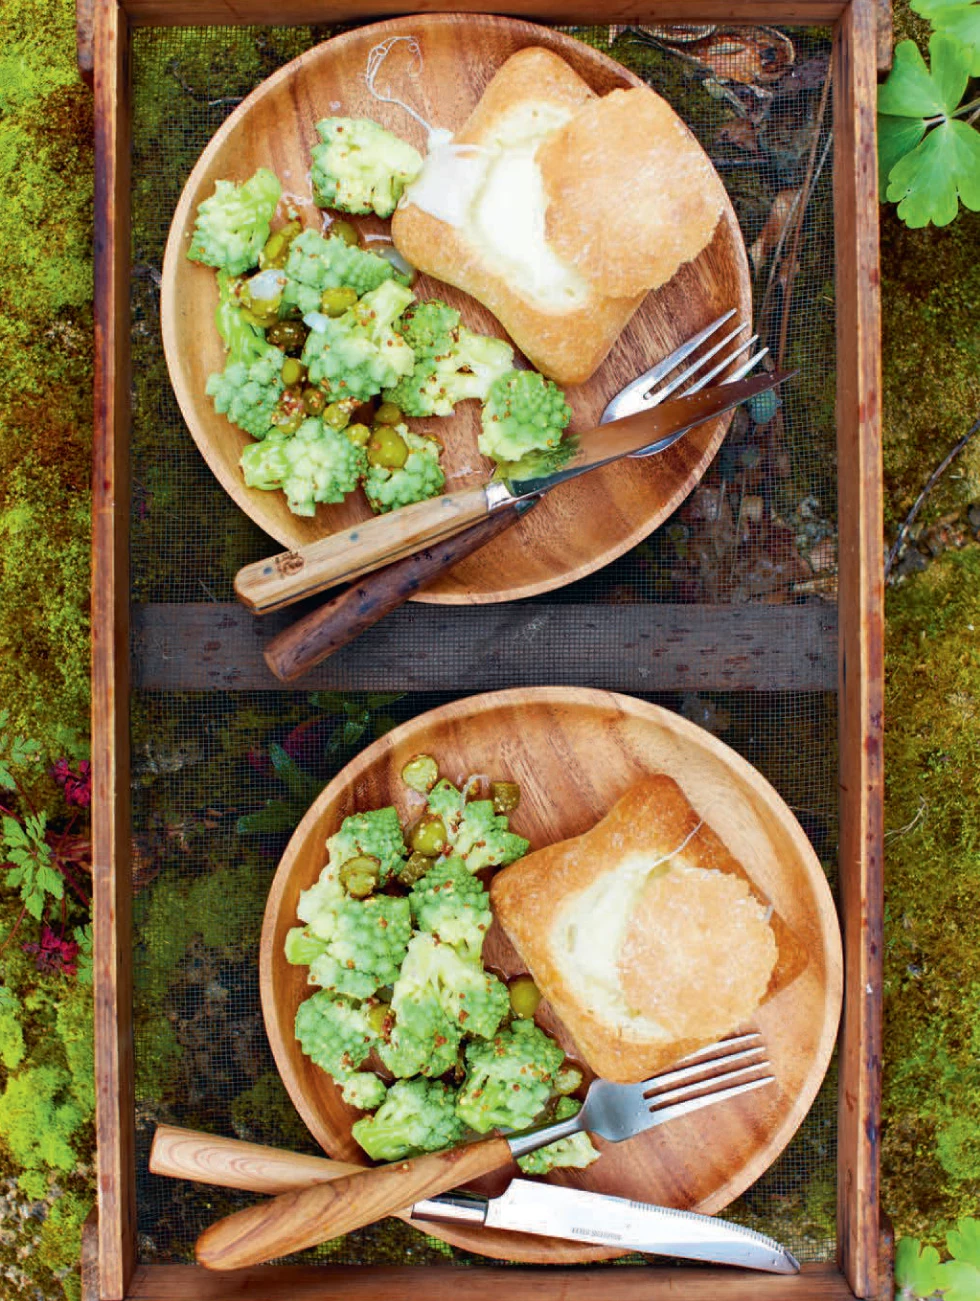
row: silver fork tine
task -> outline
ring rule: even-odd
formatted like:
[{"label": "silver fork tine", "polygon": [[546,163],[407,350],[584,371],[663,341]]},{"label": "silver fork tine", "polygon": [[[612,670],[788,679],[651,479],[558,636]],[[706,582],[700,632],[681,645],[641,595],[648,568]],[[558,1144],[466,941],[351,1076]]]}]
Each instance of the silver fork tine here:
[{"label": "silver fork tine", "polygon": [[711,1055],[723,1050],[746,1047],[752,1040],[762,1044],[762,1037],[760,1033],[754,1031],[715,1042],[700,1049],[680,1059],[678,1065],[692,1064],[700,1060],[711,1060]]},{"label": "silver fork tine", "polygon": [[646,1098],[650,1111],[659,1113],[662,1108],[683,1100],[712,1097],[723,1090],[711,1089],[711,1085],[724,1082],[733,1084],[737,1081],[744,1080],[752,1076],[758,1077],[759,1070],[771,1071],[771,1064],[766,1060],[743,1067],[739,1070],[727,1072],[713,1079],[699,1080],[681,1086]]},{"label": "silver fork tine", "polygon": [[662,402],[681,385],[688,379],[695,374],[713,357],[743,330],[749,328],[749,322],[741,322],[738,327],[709,349],[681,373],[644,400],[644,407],[656,405]]},{"label": "silver fork tine", "polygon": [[700,377],[685,391],[685,395],[695,392],[704,387],[716,376],[742,354],[750,349],[758,340],[759,336],[755,333],[726,358],[716,365],[704,375]]},{"label": "silver fork tine", "polygon": [[660,1124],[710,1105],[727,1100],[775,1082],[775,1076],[766,1077],[746,1082],[711,1094],[701,1095],[685,1102],[680,1102],[664,1109],[653,1113],[652,1124]]},{"label": "silver fork tine", "polygon": [[599,422],[605,423],[614,418],[613,411],[619,409],[627,400],[635,395],[639,397],[689,356],[709,337],[735,314],[737,309],[733,308],[721,316],[694,337],[683,344],[668,356],[632,381],[617,393],[610,401]]},{"label": "silver fork tine", "polygon": [[[705,1076],[704,1072],[719,1068],[726,1068],[732,1063],[749,1059],[765,1052],[764,1046],[761,1042],[756,1046],[720,1057],[706,1059],[683,1068],[653,1077],[643,1084],[644,1097],[655,1098],[660,1091],[668,1086],[678,1085],[693,1081],[704,1084],[711,1083],[711,1076]],[[756,1063],[757,1066],[765,1063]]]},{"label": "silver fork tine", "polygon": [[759,361],[763,359],[770,351],[768,347],[764,347],[752,357],[745,362],[740,366],[727,378],[725,382],[735,382],[745,377]]}]

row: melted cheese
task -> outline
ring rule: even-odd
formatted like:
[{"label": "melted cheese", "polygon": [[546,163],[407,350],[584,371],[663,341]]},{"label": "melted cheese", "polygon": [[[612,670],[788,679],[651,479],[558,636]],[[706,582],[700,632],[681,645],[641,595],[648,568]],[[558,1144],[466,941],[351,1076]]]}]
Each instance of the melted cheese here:
[{"label": "melted cheese", "polygon": [[455,144],[448,132],[437,130],[430,135],[429,148],[421,173],[406,189],[400,205],[413,205],[459,230],[496,274],[514,281],[523,295],[552,311],[576,309],[589,299],[590,287],[578,271],[558,257],[547,242],[545,231],[546,192],[535,154],[543,139],[569,119],[569,113],[546,104],[523,104],[498,123],[486,146]]}]

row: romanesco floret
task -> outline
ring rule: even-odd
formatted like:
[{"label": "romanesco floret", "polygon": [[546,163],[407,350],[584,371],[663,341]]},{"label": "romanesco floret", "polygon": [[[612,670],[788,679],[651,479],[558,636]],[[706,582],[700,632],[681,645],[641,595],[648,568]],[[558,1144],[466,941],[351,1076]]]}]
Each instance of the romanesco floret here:
[{"label": "romanesco floret", "polygon": [[529,1126],[545,1106],[552,1091],[553,1080],[564,1059],[563,1050],[530,1020],[517,1020],[489,1041],[474,1040],[466,1048],[466,1078],[457,1100],[457,1115],[470,1127],[482,1133],[497,1126],[518,1130]]},{"label": "romanesco floret", "polygon": [[506,342],[491,336],[481,336],[460,325],[447,350],[440,355],[417,356],[413,372],[384,394],[386,399],[395,403],[410,417],[447,416],[453,413],[456,403],[469,399],[485,400],[494,381],[511,370],[513,363],[513,350]]},{"label": "romanesco floret", "polygon": [[238,276],[258,264],[259,255],[270,234],[271,221],[281,194],[281,186],[275,175],[266,168],[259,168],[249,180],[240,185],[226,180],[216,180],[214,194],[199,205],[193,234],[187,257]]},{"label": "romanesco floret", "polygon": [[412,914],[419,929],[434,934],[442,943],[454,946],[467,956],[479,961],[484,939],[492,921],[488,895],[479,880],[469,872],[464,863],[459,858],[450,858],[436,863],[413,888],[409,896]]},{"label": "romanesco floret", "polygon": [[322,989],[299,1005],[295,1020],[295,1032],[304,1053],[323,1069],[339,1080],[343,1080],[357,1069],[368,1056],[378,1035],[371,1025],[367,1011],[349,999]]},{"label": "romanesco floret", "polygon": [[417,358],[432,358],[446,355],[454,345],[460,322],[460,313],[441,300],[435,299],[415,304],[405,311],[399,329],[415,353]]},{"label": "romanesco floret", "polygon": [[228,361],[249,363],[263,355],[266,346],[264,330],[249,320],[244,313],[239,295],[242,281],[220,270],[216,276],[219,290],[219,301],[215,313],[215,324],[229,354]]},{"label": "romanesco floret", "polygon": [[462,793],[444,778],[431,791],[428,798],[428,808],[442,819],[453,856],[462,860],[469,872],[475,873],[486,867],[507,865],[525,854],[530,842],[508,830],[507,815],[495,813],[491,800],[464,801]]},{"label": "romanesco floret", "polygon": [[363,856],[377,858],[379,865],[379,885],[383,885],[392,874],[398,872],[408,852],[397,811],[392,805],[384,808],[351,815],[345,818],[340,828],[326,843],[329,856],[329,873],[335,878],[343,864],[354,858]]},{"label": "romanesco floret", "polygon": [[359,297],[378,288],[384,282],[393,279],[403,281],[389,261],[355,245],[348,245],[339,235],[325,237],[313,229],[306,229],[291,243],[285,267],[286,281],[282,296],[283,305],[297,307],[303,315],[319,310],[321,295],[325,289],[344,287],[352,288]]},{"label": "romanesco floret", "polygon": [[370,464],[363,482],[364,490],[372,510],[378,514],[439,495],[445,484],[445,476],[439,461],[442,448],[436,439],[411,431],[403,423],[394,427],[410,450],[404,465],[398,468]]},{"label": "romanesco floret", "polygon": [[482,430],[477,442],[481,453],[499,462],[516,462],[533,450],[558,449],[563,432],[571,417],[571,411],[560,388],[536,372],[514,370],[492,381],[481,416]]},{"label": "romanesco floret", "polygon": [[365,1111],[373,1111],[384,1103],[387,1091],[385,1084],[377,1075],[371,1072],[359,1072],[348,1077],[342,1084],[342,1096],[345,1103]]},{"label": "romanesco floret", "polygon": [[[588,1133],[583,1131],[559,1140],[516,1160],[524,1174],[544,1175],[557,1168],[586,1168],[599,1158],[600,1154],[595,1148]],[[581,1102],[568,1097],[560,1097],[557,1103],[554,1114],[555,1121],[569,1119],[581,1110]]]},{"label": "romanesco floret", "polygon": [[402,1000],[399,1011],[385,1025],[385,1031],[377,1047],[382,1062],[393,1075],[403,1078],[419,1075],[434,1077],[444,1074],[456,1065],[462,1030],[444,1010],[433,993],[429,991],[424,995]]},{"label": "romanesco floret", "polygon": [[415,353],[393,327],[395,322],[414,297],[411,290],[393,280],[387,280],[377,288],[367,293],[340,317],[332,318],[318,313],[308,315],[307,322],[311,327],[302,355],[311,383],[322,387],[334,402],[350,397],[367,400],[412,371]]},{"label": "romanesco floret", "polygon": [[301,516],[314,516],[318,502],[338,503],[354,488],[368,467],[365,450],[315,416],[304,421],[293,436],[270,433],[261,442],[252,444],[243,450],[240,460],[247,486],[267,490],[283,488],[290,511]]},{"label": "romanesco floret", "polygon": [[485,971],[480,961],[461,954],[449,944],[440,942],[435,936],[422,932],[412,937],[393,990],[391,1006],[397,1020],[406,1019],[414,1008],[437,1004],[461,1032],[487,1038],[494,1034],[509,1008],[509,997],[506,985],[496,977]]},{"label": "romanesco floret", "polygon": [[452,1088],[441,1082],[417,1079],[396,1081],[389,1090],[383,1104],[375,1114],[355,1122],[351,1131],[355,1139],[371,1158],[380,1161],[395,1161],[415,1151],[436,1151],[458,1144],[465,1135],[465,1127],[456,1114],[454,1108],[455,1094]]},{"label": "romanesco floret", "polygon": [[[343,895],[316,913],[301,936],[287,941],[286,956],[302,953],[302,961],[309,966],[309,982],[354,998],[369,998],[378,988],[395,984],[412,933],[409,900],[377,894],[362,900]],[[318,950],[312,958],[314,940],[318,941]]]},{"label": "romanesco floret", "polygon": [[261,353],[252,361],[229,361],[223,372],[210,374],[206,384],[206,393],[212,397],[215,409],[254,438],[262,440],[274,426],[274,418],[284,389],[280,373],[286,355],[278,348],[263,344]]},{"label": "romanesco floret", "polygon": [[321,207],[335,208],[349,213],[364,214],[372,211],[380,217],[391,217],[405,187],[421,172],[423,160],[414,148],[372,120],[330,117],[317,123],[316,128],[322,142],[312,148],[311,182],[316,203]]}]

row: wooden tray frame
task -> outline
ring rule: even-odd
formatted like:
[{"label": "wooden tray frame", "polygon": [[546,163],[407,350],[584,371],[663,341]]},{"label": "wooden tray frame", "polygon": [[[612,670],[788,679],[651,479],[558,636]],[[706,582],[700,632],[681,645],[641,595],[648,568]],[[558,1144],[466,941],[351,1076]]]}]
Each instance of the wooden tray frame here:
[{"label": "wooden tray frame", "polygon": [[[669,1296],[680,1301],[752,1301],[891,1296],[891,1237],[879,1207],[879,1130],[881,1058],[883,630],[878,215],[875,125],[876,71],[890,56],[888,0],[611,0],[502,0],[490,6],[469,0],[113,0],[78,0],[79,65],[95,86],[95,434],[93,480],[92,715],[96,1069],[99,1205],[86,1226],[82,1264],[85,1301],[205,1301],[239,1296],[254,1301],[311,1301],[315,1297],[369,1301],[418,1295],[444,1301],[464,1291],[468,1301],[495,1301],[502,1289],[519,1301],[534,1297],[589,1301],[600,1291],[610,1301]],[[130,624],[129,601],[129,31],[133,25],[313,24],[419,11],[498,12],[559,23],[705,21],[833,26],[835,239],[837,271],[839,530],[839,657],[840,894],[845,956],[845,1004],[841,1030],[838,1150],[838,1263],[806,1266],[796,1279],[703,1268],[530,1269],[507,1267],[262,1267],[224,1276],[195,1267],[136,1264],[131,928],[129,760]]]}]

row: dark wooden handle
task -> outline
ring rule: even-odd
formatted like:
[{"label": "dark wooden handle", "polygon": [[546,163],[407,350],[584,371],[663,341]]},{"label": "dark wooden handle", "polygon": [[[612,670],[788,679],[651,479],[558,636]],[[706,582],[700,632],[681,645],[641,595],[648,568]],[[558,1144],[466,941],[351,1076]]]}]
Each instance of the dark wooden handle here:
[{"label": "dark wooden handle", "polygon": [[527,508],[512,506],[503,508],[459,533],[367,576],[295,623],[272,639],[263,652],[267,664],[277,678],[285,682],[294,680],[355,639],[370,627],[463,559],[484,546],[515,523]]},{"label": "dark wooden handle", "polygon": [[512,1157],[506,1139],[493,1138],[450,1150],[394,1163],[345,1177],[301,1191],[289,1192],[220,1220],[203,1233],[195,1246],[199,1264],[216,1271],[244,1268],[311,1247],[398,1212],[420,1200],[432,1197],[508,1165]]}]

